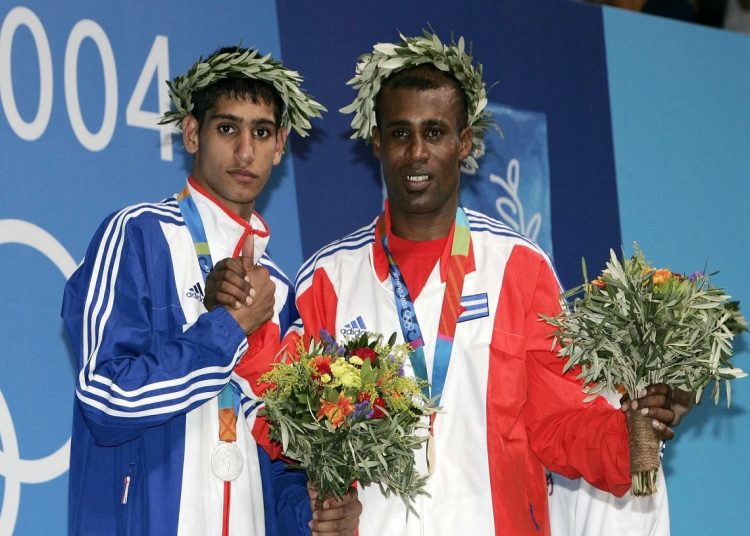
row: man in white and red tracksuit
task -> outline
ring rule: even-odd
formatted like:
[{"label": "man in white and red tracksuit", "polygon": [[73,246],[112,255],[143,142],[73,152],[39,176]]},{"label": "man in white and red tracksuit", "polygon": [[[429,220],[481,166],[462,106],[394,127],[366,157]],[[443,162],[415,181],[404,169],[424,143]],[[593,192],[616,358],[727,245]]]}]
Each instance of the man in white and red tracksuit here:
[{"label": "man in white and red tracksuit", "polygon": [[[307,335],[317,335],[322,327],[339,338],[363,330],[398,335],[399,341],[408,340],[416,349],[406,373],[426,376],[443,409],[432,423],[431,454],[424,448],[416,454],[418,471],[431,472],[425,495],[418,497],[412,515],[397,497],[385,497],[375,485],[358,491],[363,509],[359,526],[360,536],[550,534],[544,466],[572,478],[582,477],[596,486],[621,496],[630,486],[628,432],[624,413],[599,400],[584,405],[581,385],[571,374],[562,375],[563,364],[551,346],[550,326],[539,319],[540,313],[552,316],[560,310],[560,287],[547,257],[535,244],[492,218],[460,207],[458,195],[462,161],[477,155],[477,119],[483,107],[477,96],[476,72],[451,58],[464,53],[458,46],[442,61],[419,57],[420,41],[408,46],[402,43],[376,45],[374,55],[360,58],[354,87],[369,87],[350,108],[360,118],[377,117],[372,131],[360,129],[358,135],[370,141],[381,165],[388,196],[384,211],[370,224],[322,248],[303,265],[296,278],[296,301]],[[637,401],[639,410],[646,411],[664,440],[672,436],[666,386],[653,386]],[[370,70],[368,62],[378,62],[378,53],[387,57]],[[437,37],[427,37],[423,47],[432,47]],[[408,55],[405,69],[392,68]]]}]

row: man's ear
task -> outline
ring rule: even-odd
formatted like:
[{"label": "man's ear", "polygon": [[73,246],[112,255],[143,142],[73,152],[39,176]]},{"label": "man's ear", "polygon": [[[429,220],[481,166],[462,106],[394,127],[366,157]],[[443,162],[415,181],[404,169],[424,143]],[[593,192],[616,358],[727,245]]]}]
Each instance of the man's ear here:
[{"label": "man's ear", "polygon": [[199,148],[199,125],[197,120],[193,115],[189,114],[183,118],[182,122],[183,140],[183,144],[186,150],[190,154],[195,154]]},{"label": "man's ear", "polygon": [[470,155],[473,144],[473,135],[471,127],[467,126],[461,133],[459,139],[459,150],[460,160],[462,161]]},{"label": "man's ear", "polygon": [[288,134],[287,127],[281,126],[278,130],[276,136],[276,144],[274,152],[273,165],[277,165],[280,163],[283,153]]},{"label": "man's ear", "polygon": [[377,126],[372,128],[372,139],[371,137],[372,150],[376,158],[379,160],[381,159],[381,134],[379,129]]}]

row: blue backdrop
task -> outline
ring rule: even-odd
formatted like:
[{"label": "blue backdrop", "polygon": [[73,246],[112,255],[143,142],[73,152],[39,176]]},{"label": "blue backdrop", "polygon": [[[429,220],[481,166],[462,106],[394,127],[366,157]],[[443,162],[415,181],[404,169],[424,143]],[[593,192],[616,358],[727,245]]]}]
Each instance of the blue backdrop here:
[{"label": "blue backdrop", "polygon": [[[274,54],[305,76],[305,87],[331,110],[306,140],[291,136],[290,149],[258,207],[272,228],[272,254],[290,275],[317,247],[371,220],[381,207],[380,173],[368,146],[349,140],[349,118],[335,112],[355,96],[345,82],[352,76],[356,57],[378,41],[390,41],[430,25],[444,37],[464,35],[484,67],[492,102],[506,137],[490,139],[492,156],[476,177],[465,177],[463,199],[533,235],[553,254],[559,274],[567,287],[580,283],[580,257],[585,256],[591,266],[601,267],[609,249],[638,240],[653,261],[679,270],[720,269],[719,282],[746,304],[750,304],[750,286],[742,271],[750,262],[747,237],[750,230],[747,134],[750,130],[749,37],[621,11],[559,0],[492,0],[472,2],[470,9],[451,2],[382,0],[377,6],[352,2],[236,1],[208,4],[194,0],[111,4],[87,0],[68,5],[42,0],[2,2],[0,15],[0,342],[0,534],[64,534],[66,509],[68,445],[73,393],[73,362],[58,317],[63,284],[81,258],[95,227],[107,214],[129,203],[163,198],[181,188],[189,165],[178,136],[155,126],[155,117],[167,104],[164,80],[182,72],[200,55],[239,42]],[[744,483],[750,476],[748,388],[743,380],[736,383],[732,409],[703,404],[679,429],[665,457],[674,534],[739,534]],[[738,365],[749,368],[746,336],[739,341]]]},{"label": "blue backdrop", "polygon": [[[605,10],[605,22],[616,167],[623,242],[628,248],[635,239],[655,263],[688,272],[704,269],[720,271],[715,280],[743,302],[746,316],[750,311],[750,281],[746,275],[750,259],[750,153],[747,141],[750,130],[750,68],[750,37],[613,10]],[[708,399],[677,429],[678,439],[668,446],[665,456],[673,534],[743,534],[746,485],[750,474],[750,414],[750,380],[744,379],[734,385],[731,408],[727,409],[724,398],[717,408]],[[736,364],[747,371],[750,367],[749,336],[745,333],[736,344]]]}]

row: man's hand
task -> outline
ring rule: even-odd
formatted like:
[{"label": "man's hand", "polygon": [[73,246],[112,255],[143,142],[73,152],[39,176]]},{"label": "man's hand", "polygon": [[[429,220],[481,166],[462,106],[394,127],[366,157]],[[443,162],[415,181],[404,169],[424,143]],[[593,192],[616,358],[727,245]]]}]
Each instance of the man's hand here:
[{"label": "man's hand", "polygon": [[351,488],[341,499],[327,498],[320,505],[318,501],[319,493],[308,483],[308,490],[313,518],[309,525],[313,536],[351,536],[355,535],[358,527],[362,506],[358,499],[356,488]]},{"label": "man's hand", "polygon": [[275,284],[271,281],[269,273],[267,269],[261,266],[253,266],[246,273],[251,287],[251,291],[254,291],[254,296],[252,296],[250,305],[241,305],[240,308],[228,308],[229,312],[242,328],[248,335],[254,332],[263,324],[273,317],[275,300],[274,296],[275,290]]},{"label": "man's hand", "polygon": [[239,309],[243,305],[251,305],[256,295],[256,290],[252,288],[249,275],[247,275],[243,262],[243,257],[224,259],[217,263],[207,278],[204,302],[206,309],[210,311],[219,305],[223,305],[231,309]]},{"label": "man's hand", "polygon": [[671,440],[674,436],[674,432],[668,427],[675,422],[675,414],[670,405],[670,401],[672,398],[672,389],[665,384],[653,384],[648,386],[640,392],[640,397],[635,400],[631,401],[627,395],[621,399],[621,410],[625,413],[629,411],[639,411],[642,415],[652,418],[652,424],[656,432],[657,437],[663,441]]},{"label": "man's hand", "polygon": [[671,425],[673,426],[677,426],[685,415],[691,410],[695,402],[695,393],[676,388],[672,389],[672,396],[670,402],[671,408],[675,415]]},{"label": "man's hand", "polygon": [[228,258],[218,262],[207,278],[204,304],[209,311],[220,305],[224,305],[243,330],[248,335],[256,330],[264,323],[272,318],[274,307],[274,299],[275,285],[271,280],[268,271],[263,267],[254,265],[253,258],[252,239],[248,239],[243,247],[242,256],[237,258]]}]

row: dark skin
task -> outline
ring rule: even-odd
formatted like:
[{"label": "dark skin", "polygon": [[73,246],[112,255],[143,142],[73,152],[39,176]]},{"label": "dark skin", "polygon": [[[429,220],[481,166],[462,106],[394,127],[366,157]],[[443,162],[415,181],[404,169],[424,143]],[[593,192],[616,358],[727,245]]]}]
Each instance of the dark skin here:
[{"label": "dark skin", "polygon": [[329,497],[319,504],[319,494],[308,482],[308,492],[310,499],[310,506],[313,513],[313,518],[308,525],[313,536],[323,536],[335,534],[355,536],[358,527],[362,506],[358,499],[356,488],[352,488],[340,499]]},{"label": "dark skin", "polygon": [[373,152],[381,163],[383,177],[387,188],[391,215],[392,231],[398,236],[411,240],[431,240],[447,236],[453,223],[458,205],[461,161],[470,153],[472,142],[471,129],[457,125],[458,98],[454,88],[448,86],[424,91],[402,88],[394,89],[387,85],[380,98],[379,126],[373,130]]},{"label": "dark skin", "polygon": [[[381,163],[383,178],[387,188],[393,232],[400,237],[412,240],[430,240],[444,237],[449,234],[459,202],[460,163],[471,151],[472,134],[470,129],[459,124],[461,100],[453,86],[447,85],[436,89],[422,90],[386,86],[380,97],[379,126],[373,130],[373,152]],[[638,411],[653,419],[653,426],[659,439],[667,441],[675,436],[669,426],[677,421],[671,405],[673,401],[672,389],[662,383],[648,386],[640,397],[622,406],[623,411]]]},{"label": "dark skin", "polygon": [[639,411],[642,415],[652,418],[652,425],[658,438],[663,441],[671,440],[674,436],[674,432],[668,427],[675,421],[675,414],[670,405],[672,393],[672,389],[665,384],[652,384],[645,388],[640,394],[641,396],[635,400],[631,401],[627,398],[623,397],[621,409],[624,413],[631,411]]},{"label": "dark skin", "polygon": [[670,404],[675,416],[671,426],[677,426],[685,415],[691,410],[695,402],[695,393],[675,388],[672,391],[672,396]]},{"label": "dark skin", "polygon": [[685,415],[691,410],[694,403],[694,394],[680,389],[673,389],[664,384],[652,384],[643,390],[640,397],[633,402],[626,394],[621,400],[621,408],[622,412],[633,411],[640,411],[643,415],[654,418],[652,423],[660,439],[665,441],[673,438],[674,434],[670,427],[677,426]]}]

